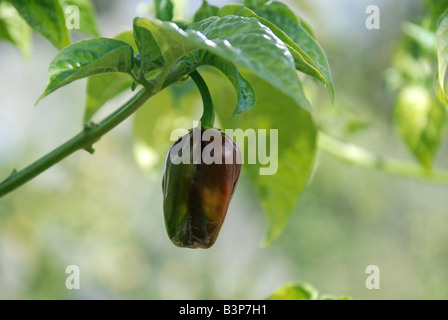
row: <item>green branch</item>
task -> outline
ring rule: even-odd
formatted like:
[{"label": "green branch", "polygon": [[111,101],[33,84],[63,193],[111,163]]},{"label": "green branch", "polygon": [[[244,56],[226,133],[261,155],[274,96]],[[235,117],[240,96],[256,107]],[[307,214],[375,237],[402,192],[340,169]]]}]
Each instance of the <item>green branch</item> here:
[{"label": "green branch", "polygon": [[[93,145],[103,136],[129,117],[150,98],[159,92],[148,86],[139,92],[121,107],[99,123],[86,125],[83,131],[56,149],[19,172],[14,171],[7,179],[0,183],[0,198],[16,189],[75,152],[81,150],[85,150],[94,153]],[[442,184],[448,186],[448,170],[438,170],[428,171],[421,166],[396,159],[378,156],[366,150],[354,145],[344,143],[321,132],[319,136],[319,148],[335,157],[358,167],[377,170],[387,173]],[[204,100],[204,114],[200,121],[204,121],[203,125],[213,127],[214,110],[209,91],[202,84],[200,75],[193,68],[186,71],[174,70],[168,77],[163,86],[165,88],[192,73],[192,77],[200,89],[201,94]]]},{"label": "green branch", "polygon": [[30,165],[21,171],[14,173],[8,178],[0,184],[0,197],[1,197],[23,185],[54,165],[75,152],[79,150],[85,150],[93,154],[93,144],[99,140],[104,135],[126,119],[132,114],[154,94],[146,89],[143,89],[119,109],[110,116],[98,124],[86,125],[83,131],[56,149]]},{"label": "green branch", "polygon": [[196,70],[191,73],[191,77],[195,83],[199,90],[203,101],[203,114],[200,120],[202,128],[213,128],[215,119],[215,110],[212,98],[208,88],[204,80],[197,70]]},{"label": "green branch", "polygon": [[[0,198],[28,182],[57,163],[79,150],[85,150],[90,153],[94,153],[93,145],[104,135],[128,118],[151,97],[159,92],[148,85],[143,89],[121,107],[97,124],[89,124],[85,126],[83,131],[56,149],[19,172],[14,171],[7,179],[0,183]],[[162,89],[167,87],[188,75],[196,69],[180,70],[173,69],[162,86]]]},{"label": "green branch", "polygon": [[367,169],[378,170],[390,174],[432,182],[448,186],[448,171],[444,170],[437,170],[429,171],[417,164],[410,163],[396,159],[378,156],[366,150],[352,144],[346,144],[324,133],[320,132],[319,135],[319,148],[337,158],[356,166]]}]

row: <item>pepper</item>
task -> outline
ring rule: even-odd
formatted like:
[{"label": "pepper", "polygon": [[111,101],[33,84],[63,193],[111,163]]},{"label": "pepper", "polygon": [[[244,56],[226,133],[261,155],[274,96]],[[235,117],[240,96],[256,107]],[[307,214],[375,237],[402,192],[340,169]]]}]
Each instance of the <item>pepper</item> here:
[{"label": "pepper", "polygon": [[[167,155],[162,184],[164,201],[163,206],[166,229],[169,237],[174,244],[179,247],[198,248],[210,248],[215,242],[225,219],[229,204],[234,193],[241,169],[241,153],[235,142],[228,136],[216,129],[207,129],[216,131],[216,137],[220,137],[221,141],[214,142],[214,138],[209,141],[202,141],[203,134],[206,130],[202,128],[195,128],[174,143]],[[204,150],[211,142],[215,146],[220,144],[221,148],[215,148],[210,154],[216,159],[222,159],[213,163],[205,161],[203,155]],[[188,152],[189,163],[179,163],[179,154],[172,149]],[[200,150],[200,162],[194,160],[194,150]],[[212,152],[220,152],[216,156]],[[226,160],[226,155],[232,161]],[[193,139],[199,135],[200,139]]]}]

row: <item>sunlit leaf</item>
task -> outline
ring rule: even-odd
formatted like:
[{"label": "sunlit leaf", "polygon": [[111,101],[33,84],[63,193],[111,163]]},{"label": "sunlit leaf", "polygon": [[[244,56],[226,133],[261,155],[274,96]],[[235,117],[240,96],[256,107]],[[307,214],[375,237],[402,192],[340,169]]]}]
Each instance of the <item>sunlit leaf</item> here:
[{"label": "sunlit leaf", "polygon": [[292,9],[288,7],[285,3],[277,1],[272,1],[267,4],[263,6],[256,9],[255,10],[257,13],[259,9],[260,10],[267,10],[271,12],[275,12],[284,17],[287,18],[296,23],[300,23],[299,19]]},{"label": "sunlit leaf", "polygon": [[[294,64],[293,59],[284,43],[270,30],[260,24],[256,18],[237,17],[231,16],[232,17],[215,18],[211,18],[201,22],[194,23],[188,27],[191,30],[195,30],[199,31],[218,45],[219,51],[212,47],[211,51],[225,59],[228,59],[237,65],[248,69],[255,73],[278,89],[294,99],[303,108],[310,110],[311,107],[303,92],[294,70]],[[233,48],[229,47],[230,44]]]},{"label": "sunlit leaf", "polygon": [[181,58],[199,48],[203,41],[197,34],[187,33],[178,27],[176,24],[168,22],[163,22],[159,20],[152,20],[144,18],[136,18],[134,21],[134,30],[141,30],[138,32],[143,34],[144,30],[150,34],[152,39],[153,39],[160,49],[164,62],[165,62],[164,69],[158,80],[158,90],[162,89],[163,84],[166,78],[173,67]]},{"label": "sunlit leaf", "polygon": [[[219,16],[235,15],[245,17],[254,17],[261,23],[266,26],[278,37],[283,41],[294,58],[296,69],[307,74],[312,76],[326,85],[329,91],[331,100],[334,101],[334,86],[332,81],[327,59],[323,51],[319,45],[311,35],[297,23],[274,12],[269,16],[275,16],[275,21],[282,27],[278,27],[272,22],[258,15],[243,5],[227,5],[220,9]],[[292,29],[296,29],[293,33],[294,38],[281,28],[289,29],[290,33]],[[285,20],[285,24],[290,26],[285,28],[281,20]],[[302,37],[306,39],[298,39]],[[308,55],[312,53],[311,57]]]},{"label": "sunlit leaf", "polygon": [[315,38],[315,33],[311,25],[302,18],[297,17],[294,11],[290,8],[284,3],[279,1],[247,0],[243,2],[245,6],[253,10],[264,9],[267,7],[274,11],[276,11],[286,17],[296,22],[301,24],[304,29],[311,35]]},{"label": "sunlit leaf", "polygon": [[121,40],[102,38],[96,38],[94,39],[82,40],[63,49],[54,59],[50,65],[47,78],[47,87],[39,100],[58,89],[76,80],[87,77],[103,73],[114,72],[119,72],[131,74],[134,64],[134,51],[131,45]]},{"label": "sunlit leaf", "polygon": [[302,25],[293,19],[290,18],[291,12],[285,9],[280,9],[287,5],[284,4],[278,5],[275,4],[279,2],[274,2],[267,5],[261,9],[256,11],[257,14],[262,17],[271,22],[286,33],[300,49],[299,51],[305,60],[315,66],[323,78],[324,79],[324,83],[327,87],[330,95],[331,101],[334,102],[334,87],[327,58],[323,50],[315,38],[315,37],[308,33]]},{"label": "sunlit leaf", "polygon": [[156,60],[163,55],[159,46],[155,40],[151,32],[145,27],[138,25],[139,18],[134,18],[133,33],[136,44],[142,60],[140,70],[141,74],[146,74],[149,70],[153,69],[153,65],[155,60]]},{"label": "sunlit leaf", "polygon": [[224,59],[231,61],[240,67],[244,67],[251,70],[262,78],[269,82],[275,87],[292,98],[300,106],[306,109],[312,109],[304,94],[294,69],[294,61],[284,43],[273,34],[269,29],[262,25],[254,18],[248,18],[232,16],[220,18],[215,17],[191,24],[187,31],[183,31],[174,24],[157,20],[139,19],[138,25],[146,28],[151,32],[162,51],[166,63],[165,72],[170,70],[179,59],[198,49],[204,49]]}]

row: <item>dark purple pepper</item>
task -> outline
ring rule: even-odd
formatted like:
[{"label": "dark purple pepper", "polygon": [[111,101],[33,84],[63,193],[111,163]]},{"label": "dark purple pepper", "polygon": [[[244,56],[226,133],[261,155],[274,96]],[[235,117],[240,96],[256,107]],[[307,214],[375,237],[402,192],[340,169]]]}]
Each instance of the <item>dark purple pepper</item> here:
[{"label": "dark purple pepper", "polygon": [[[206,129],[194,129],[174,143],[167,155],[162,184],[164,201],[163,207],[166,227],[169,237],[176,246],[194,248],[210,248],[215,242],[222,226],[241,171],[241,155],[238,147],[230,137],[216,129],[207,129],[214,130],[219,135],[221,148],[221,163],[205,164],[201,156],[200,163],[193,163],[193,156],[194,150],[200,150],[201,155],[206,147],[215,141],[201,141]],[[189,153],[189,163],[174,164],[171,156],[172,150],[179,150],[184,146],[189,141],[189,148],[184,150]],[[194,131],[199,138],[200,141],[194,141]],[[174,153],[175,157],[182,155],[182,150],[178,153]],[[211,156],[215,156],[212,151]],[[228,159],[226,164],[226,154]]]}]

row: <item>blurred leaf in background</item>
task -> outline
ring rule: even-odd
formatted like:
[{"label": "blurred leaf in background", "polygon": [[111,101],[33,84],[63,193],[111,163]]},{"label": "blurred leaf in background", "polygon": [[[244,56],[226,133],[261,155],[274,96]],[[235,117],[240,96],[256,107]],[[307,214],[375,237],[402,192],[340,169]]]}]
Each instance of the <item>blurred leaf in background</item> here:
[{"label": "blurred leaf in background", "polygon": [[18,47],[21,52],[26,59],[30,58],[31,33],[31,29],[19,14],[12,4],[6,1],[0,1],[0,39],[4,39],[11,42],[13,44]]},{"label": "blurred leaf in background", "polygon": [[[69,30],[67,26],[67,20],[74,19],[79,19],[79,29],[73,31],[79,31],[89,36],[99,36],[96,10],[92,0],[43,0],[39,1],[27,0],[2,0],[0,3],[0,39],[2,38],[10,41],[20,49],[26,58],[30,56],[30,46],[31,36],[29,27],[39,33],[58,49],[61,49],[71,43]],[[71,6],[76,6],[76,11],[68,10]]]},{"label": "blurred leaf in background", "polygon": [[398,94],[395,110],[395,118],[396,124],[401,135],[407,145],[426,169],[431,170],[437,152],[446,134],[447,116],[447,111],[444,105],[436,98],[434,94],[425,87],[416,85],[410,86],[403,87]]},{"label": "blurred leaf in background", "polygon": [[[427,17],[420,23],[404,22],[402,26],[404,36],[399,45],[394,58],[394,70],[388,73],[389,84],[397,94],[394,111],[395,125],[402,139],[409,149],[428,172],[432,170],[437,153],[446,136],[447,118],[447,109],[438,98],[439,96],[443,102],[445,95],[443,91],[443,79],[435,83],[434,79],[439,79],[437,71],[444,77],[446,67],[444,60],[448,53],[444,51],[444,35],[446,31],[444,25],[444,16],[436,17],[431,12],[431,4],[428,9]],[[439,20],[437,32],[431,28],[433,19]],[[435,90],[427,90],[435,84]],[[437,68],[437,56],[440,64]]]},{"label": "blurred leaf in background", "polygon": [[43,0],[39,1],[29,0],[11,0],[11,2],[25,21],[37,32],[39,33],[54,45],[56,48],[61,49],[70,44],[70,38],[68,30],[66,27],[64,12],[58,0]]}]

